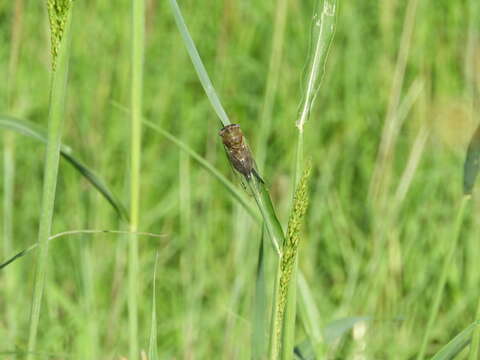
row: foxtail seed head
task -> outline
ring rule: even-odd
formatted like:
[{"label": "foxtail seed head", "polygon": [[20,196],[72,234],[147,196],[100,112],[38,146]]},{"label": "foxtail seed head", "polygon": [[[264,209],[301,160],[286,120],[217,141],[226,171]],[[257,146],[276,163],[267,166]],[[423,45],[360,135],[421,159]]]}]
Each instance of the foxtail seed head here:
[{"label": "foxtail seed head", "polygon": [[309,189],[308,189],[311,166],[310,162],[308,162],[295,192],[292,211],[289,218],[287,233],[286,239],[283,248],[280,267],[281,274],[280,275],[279,285],[280,289],[277,316],[275,320],[279,326],[275,327],[281,332],[282,327],[281,325],[283,321],[290,282],[295,265],[300,239],[300,235],[303,222],[308,206]]},{"label": "foxtail seed head", "polygon": [[52,69],[55,70],[56,66],[56,61],[59,51],[60,45],[62,40],[67,19],[69,10],[74,0],[47,0],[47,6],[49,18],[51,34],[51,42],[52,64]]}]

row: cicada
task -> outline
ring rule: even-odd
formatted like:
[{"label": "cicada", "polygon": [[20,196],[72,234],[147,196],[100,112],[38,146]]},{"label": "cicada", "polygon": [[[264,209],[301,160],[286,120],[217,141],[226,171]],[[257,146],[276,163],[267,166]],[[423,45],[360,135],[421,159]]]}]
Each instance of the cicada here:
[{"label": "cicada", "polygon": [[245,140],[242,130],[238,124],[231,124],[222,128],[219,133],[222,139],[228,158],[234,169],[244,176],[247,180],[251,180],[252,175],[262,183],[264,183],[256,168],[256,165],[251,152]]}]

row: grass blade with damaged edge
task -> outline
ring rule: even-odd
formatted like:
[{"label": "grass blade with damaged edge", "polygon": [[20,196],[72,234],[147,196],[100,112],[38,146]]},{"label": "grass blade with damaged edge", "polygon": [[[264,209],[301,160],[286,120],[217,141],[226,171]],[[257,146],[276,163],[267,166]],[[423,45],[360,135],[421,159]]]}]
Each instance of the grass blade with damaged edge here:
[{"label": "grass blade with damaged edge", "polygon": [[[92,184],[113,207],[121,217],[128,221],[128,212],[125,207],[113,192],[108,187],[102,179],[92,170],[74,156],[71,148],[62,144],[60,148],[60,153],[64,159],[68,161],[73,166],[84,176],[86,180]],[[47,145],[47,138],[44,131],[40,127],[33,123],[6,115],[0,115],[0,127],[28,136],[41,142]]]},{"label": "grass blade with damaged edge", "polygon": [[[88,229],[84,230],[71,230],[59,233],[49,237],[48,240],[49,242],[55,239],[65,236],[69,235],[92,234],[110,233],[113,234],[130,234],[130,231],[114,230],[97,230]],[[18,253],[4,262],[0,263],[0,270],[1,270],[16,260],[26,255],[38,247],[38,243],[34,243],[34,244],[23,250]],[[146,232],[137,232],[134,234],[141,236],[148,236],[157,238],[161,238],[166,235],[157,234]]]},{"label": "grass blade with damaged edge", "polygon": [[453,359],[468,345],[470,341],[472,336],[472,332],[476,331],[480,326],[480,322],[477,321],[471,324],[460,333],[446,345],[438,352],[433,356],[431,360],[449,360]]},{"label": "grass blade with damaged edge", "polygon": [[70,47],[72,8],[72,0],[61,1],[49,0],[47,4],[50,22],[52,53],[52,73],[50,95],[50,104],[48,126],[48,140],[46,152],[42,199],[38,237],[39,252],[36,267],[35,280],[30,318],[27,360],[33,360],[36,345],[42,298],[45,284],[48,261],[48,239],[50,235],[54,207],[63,123],[65,116],[65,103]]},{"label": "grass blade with damaged edge", "polygon": [[308,205],[308,184],[311,171],[311,166],[309,163],[306,167],[295,193],[292,211],[289,220],[286,238],[282,251],[278,266],[277,275],[277,283],[275,287],[275,291],[273,313],[272,319],[273,325],[271,329],[270,359],[277,359],[280,353],[283,359],[289,359],[293,356],[294,342],[294,338],[291,338],[292,331],[287,327],[291,325],[284,322],[284,318],[288,296],[291,286],[296,286],[296,284],[291,282],[291,278],[294,271],[300,240],[300,234],[306,212]]},{"label": "grass blade with damaged edge", "polygon": [[156,315],[156,279],[158,260],[158,251],[156,252],[154,269],[153,284],[152,307],[151,323],[151,327],[149,343],[148,358],[150,360],[158,360],[157,339]]},{"label": "grass blade with damaged edge", "polygon": [[266,229],[262,226],[261,239],[259,246],[259,250],[256,275],[255,280],[255,291],[253,317],[252,346],[252,360],[262,360],[266,358],[267,354],[267,343],[266,339],[267,333],[267,300],[266,291],[265,268],[264,250],[265,242],[265,235]]},{"label": "grass blade with damaged edge", "polygon": [[462,199],[458,210],[453,229],[452,240],[450,243],[443,263],[440,277],[436,292],[433,300],[433,304],[431,309],[422,342],[417,358],[417,360],[423,360],[424,358],[433,325],[436,319],[440,305],[449,270],[452,265],[456,248],[465,216],[465,210],[471,196],[467,194],[462,197]]}]

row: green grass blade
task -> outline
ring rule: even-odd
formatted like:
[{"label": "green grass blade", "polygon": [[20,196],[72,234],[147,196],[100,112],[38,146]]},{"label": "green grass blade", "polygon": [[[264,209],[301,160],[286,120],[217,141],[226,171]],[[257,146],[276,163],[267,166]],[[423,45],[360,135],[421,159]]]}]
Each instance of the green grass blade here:
[{"label": "green grass blade", "polygon": [[252,192],[263,219],[270,239],[271,239],[272,245],[279,256],[281,255],[281,248],[283,245],[285,237],[284,233],[273,206],[269,192],[264,183],[259,182],[255,177],[253,177],[246,181],[249,187]]},{"label": "green grass blade", "polygon": [[257,360],[262,360],[266,358],[267,352],[267,344],[266,340],[267,332],[267,301],[266,290],[265,267],[264,249],[265,245],[265,234],[266,230],[263,226],[262,230],[261,239],[259,246],[259,250],[255,283],[255,293],[253,315],[252,347],[252,359]]},{"label": "green grass blade", "polygon": [[299,270],[297,277],[297,283],[299,295],[299,305],[300,316],[305,328],[305,331],[314,347],[318,351],[321,346],[323,338],[321,326],[321,320],[319,312],[314,300],[312,292],[302,272]]},{"label": "green grass blade", "polygon": [[130,147],[130,224],[129,228],[131,233],[128,243],[128,310],[129,344],[129,360],[137,360],[139,357],[138,336],[138,295],[139,267],[138,240],[135,234],[138,229],[140,218],[140,193],[142,129],[143,83],[144,45],[145,19],[145,0],[131,0],[132,14],[131,82],[131,107],[130,122],[131,126]]},{"label": "green grass blade", "polygon": [[48,139],[44,175],[41,212],[38,236],[39,251],[36,268],[32,305],[31,310],[28,343],[28,353],[27,360],[33,360],[33,356],[36,346],[42,299],[45,286],[48,261],[48,239],[50,235],[55,199],[62,130],[65,116],[65,106],[66,88],[68,76],[68,67],[70,52],[72,5],[71,0],[60,4],[50,0],[48,4],[51,26],[53,55],[52,62],[53,71],[52,76],[50,99]]},{"label": "green grass blade", "polygon": [[196,71],[200,81],[205,91],[207,96],[223,125],[226,126],[231,123],[225,111],[209,77],[194,43],[189,32],[184,19],[176,1],[177,0],[169,0],[174,16],[175,21]]},{"label": "green grass blade", "polygon": [[250,204],[243,193],[230,181],[222,174],[217,169],[185,143],[172,134],[151,122],[144,120],[145,125],[161,135],[178,147],[178,148],[186,153],[222,184],[225,188],[240,205],[248,212],[251,217],[259,223],[261,223],[261,219],[258,213]]},{"label": "green grass blade", "polygon": [[473,331],[479,327],[480,322],[476,321],[468,326],[432,357],[432,360],[450,360],[455,358],[469,343],[471,339]]},{"label": "green grass blade", "polygon": [[278,90],[279,81],[282,75],[281,66],[284,53],[285,38],[286,30],[285,32],[288,9],[288,0],[278,0],[275,6],[275,14],[270,57],[268,68],[268,74],[266,80],[265,93],[259,117],[260,125],[257,137],[257,142],[255,147],[256,153],[256,162],[260,170],[264,169],[268,142],[264,140],[269,137],[272,129],[273,112]]},{"label": "green grass blade", "polygon": [[[81,175],[83,175],[88,182],[92,184],[97,191],[108,201],[121,217],[128,221],[128,212],[125,207],[114,193],[109,188],[101,178],[92,170],[75,156],[74,156],[71,148],[65,145],[61,145],[60,150],[61,156],[79,171]],[[22,134],[37,140],[47,145],[47,138],[43,129],[35,124],[30,122],[6,115],[0,115],[0,127]]]},{"label": "green grass blade", "polygon": [[151,323],[151,327],[149,343],[148,360],[158,360],[157,340],[156,311],[156,278],[157,274],[158,256],[158,252],[156,253],[154,269],[153,284],[152,306]]}]

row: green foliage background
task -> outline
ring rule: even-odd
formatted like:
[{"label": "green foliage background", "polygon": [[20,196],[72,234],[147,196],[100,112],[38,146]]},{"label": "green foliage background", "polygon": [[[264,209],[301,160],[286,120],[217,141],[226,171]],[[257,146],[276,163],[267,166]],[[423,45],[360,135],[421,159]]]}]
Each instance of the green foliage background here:
[{"label": "green foliage background", "polygon": [[[337,29],[321,90],[305,132],[305,148],[314,166],[305,234],[298,263],[313,291],[323,325],[341,317],[374,315],[365,336],[356,342],[350,335],[337,347],[332,358],[351,358],[359,351],[374,359],[409,359],[418,352],[446,247],[451,240],[453,223],[461,195],[462,164],[467,142],[478,120],[477,104],[480,75],[480,12],[475,1],[419,1],[400,101],[414,84],[423,85],[401,128],[387,174],[392,180],[383,191],[380,204],[368,197],[390,96],[407,1],[390,0],[368,1],[340,0],[338,12]],[[155,251],[159,251],[157,279],[157,323],[159,358],[212,359],[249,359],[252,299],[260,230],[240,209],[217,181],[165,139],[145,127],[142,150],[141,205],[140,230],[167,235],[161,240],[140,236],[140,345],[148,349]],[[257,137],[270,56],[276,1],[184,1],[179,3],[209,73],[232,120],[240,123],[255,151],[255,144],[267,144],[267,163],[261,171],[268,183],[281,220],[285,225],[292,199],[295,123],[301,95],[303,68],[307,60],[314,1],[289,1],[278,88],[275,99],[271,133],[266,139]],[[128,202],[129,117],[120,107],[129,106],[130,82],[130,1],[75,1],[67,110],[63,142],[74,148],[82,159],[105,178],[122,200]],[[77,236],[56,240],[52,245],[37,349],[56,358],[95,359],[119,358],[127,352],[126,275],[127,237],[110,234]],[[178,136],[227,174],[230,170],[217,134],[220,125],[198,81],[177,30],[167,1],[147,1],[144,100],[144,117]],[[14,1],[0,2],[0,113],[16,115],[46,127],[50,76],[50,53],[46,3],[27,1],[23,6],[19,57],[15,73],[10,74]],[[427,354],[432,354],[473,320],[480,289],[478,199],[474,197],[458,248]],[[45,149],[31,139],[15,136],[14,223],[12,245],[0,244],[0,260],[36,242]],[[65,162],[60,168],[53,233],[74,229],[127,229],[109,205]],[[34,255],[29,255],[0,271],[0,353],[25,349],[33,278]],[[403,202],[394,198],[412,153],[421,157]],[[424,147],[419,139],[425,134],[429,135]],[[298,341],[304,338],[299,323]]]}]

